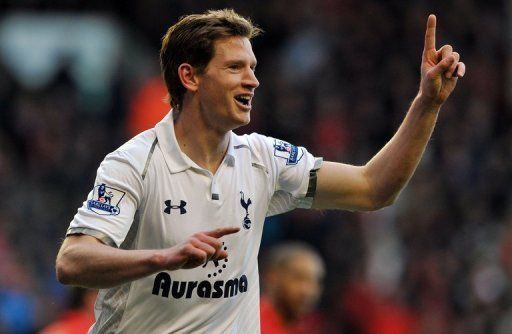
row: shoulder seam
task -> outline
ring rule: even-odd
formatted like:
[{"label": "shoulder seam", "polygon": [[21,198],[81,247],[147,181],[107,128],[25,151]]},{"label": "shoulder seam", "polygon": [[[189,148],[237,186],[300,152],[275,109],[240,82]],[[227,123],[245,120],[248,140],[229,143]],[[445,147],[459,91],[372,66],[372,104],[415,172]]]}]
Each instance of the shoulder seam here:
[{"label": "shoulder seam", "polygon": [[148,168],[153,154],[154,152],[155,147],[158,142],[158,138],[155,138],[153,142],[146,161],[144,169],[141,175],[142,179],[143,180],[144,180],[147,173]]}]

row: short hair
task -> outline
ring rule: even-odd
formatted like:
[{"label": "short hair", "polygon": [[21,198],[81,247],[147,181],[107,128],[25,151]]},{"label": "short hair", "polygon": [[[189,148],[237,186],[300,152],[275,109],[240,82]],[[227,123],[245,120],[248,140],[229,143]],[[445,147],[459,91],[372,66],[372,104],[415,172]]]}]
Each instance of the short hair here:
[{"label": "short hair", "polygon": [[325,273],[325,265],[323,260],[319,253],[312,247],[306,243],[295,241],[285,242],[272,248],[266,255],[263,265],[265,270],[269,270],[284,269],[290,261],[298,257],[305,256],[303,255],[310,256],[318,265],[322,277]]},{"label": "short hair", "polygon": [[163,78],[169,94],[168,101],[174,109],[180,110],[186,90],[182,84],[178,75],[178,69],[181,64],[187,63],[196,68],[199,73],[203,72],[214,55],[214,42],[221,38],[239,36],[251,39],[259,35],[263,31],[254,25],[249,18],[244,18],[231,9],[210,10],[202,14],[187,15],[180,18],[178,22],[170,27],[162,39],[162,46],[160,52],[160,62]]}]

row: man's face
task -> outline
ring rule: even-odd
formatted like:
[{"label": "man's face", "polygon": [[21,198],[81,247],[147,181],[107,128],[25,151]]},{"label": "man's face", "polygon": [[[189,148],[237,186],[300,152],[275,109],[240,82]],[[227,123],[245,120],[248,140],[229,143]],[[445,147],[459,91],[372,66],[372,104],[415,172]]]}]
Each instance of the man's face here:
[{"label": "man's face", "polygon": [[295,319],[313,310],[320,296],[322,291],[323,269],[316,259],[306,254],[297,256],[287,262],[279,271],[279,276],[276,288],[276,302],[280,304],[279,308],[285,311],[288,317]]},{"label": "man's face", "polygon": [[209,126],[221,132],[225,132],[249,123],[252,104],[252,99],[255,89],[260,85],[254,73],[256,61],[249,39],[242,37],[228,37],[214,41],[215,53],[203,73],[199,75],[199,84],[197,94],[199,101],[201,114]]}]

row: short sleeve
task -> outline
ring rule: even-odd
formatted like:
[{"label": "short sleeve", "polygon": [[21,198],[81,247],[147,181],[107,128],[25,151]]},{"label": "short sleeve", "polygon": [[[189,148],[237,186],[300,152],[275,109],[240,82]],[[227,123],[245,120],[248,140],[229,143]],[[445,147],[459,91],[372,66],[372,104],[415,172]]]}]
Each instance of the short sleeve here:
[{"label": "short sleeve", "polygon": [[132,224],[142,196],[142,178],[130,160],[121,153],[116,151],[107,156],[98,169],[94,185],[87,198],[72,220],[66,235],[81,234],[86,234],[97,238],[106,244],[118,247],[122,244]]},{"label": "short sleeve", "polygon": [[296,146],[285,141],[256,134],[250,134],[251,140],[255,142],[257,146],[264,163],[272,173],[274,183],[273,188],[273,194],[270,201],[267,216],[270,216],[282,213],[298,208],[310,208],[312,205],[316,183],[316,172],[321,166],[323,159],[315,157],[304,147]]}]

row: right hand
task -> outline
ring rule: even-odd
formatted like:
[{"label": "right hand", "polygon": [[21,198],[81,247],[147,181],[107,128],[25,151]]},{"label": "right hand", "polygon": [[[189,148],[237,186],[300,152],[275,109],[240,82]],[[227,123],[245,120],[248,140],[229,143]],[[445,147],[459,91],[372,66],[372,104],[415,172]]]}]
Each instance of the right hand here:
[{"label": "right hand", "polygon": [[210,260],[221,260],[228,257],[228,253],[222,248],[223,244],[219,239],[223,236],[236,233],[241,229],[238,227],[225,227],[209,231],[196,233],[180,244],[164,250],[165,264],[166,270],[189,269],[194,268],[205,264]]}]

